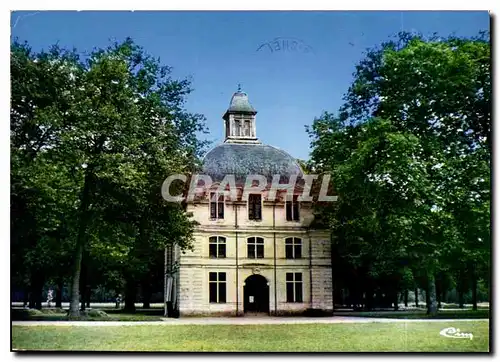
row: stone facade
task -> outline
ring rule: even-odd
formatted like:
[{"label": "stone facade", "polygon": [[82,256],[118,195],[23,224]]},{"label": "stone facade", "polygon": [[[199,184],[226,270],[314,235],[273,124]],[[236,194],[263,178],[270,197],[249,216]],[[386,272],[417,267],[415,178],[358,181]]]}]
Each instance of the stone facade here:
[{"label": "stone facade", "polygon": [[[269,288],[269,314],[303,313],[311,309],[331,312],[333,308],[332,295],[332,277],[330,243],[330,234],[320,230],[309,230],[303,223],[310,218],[311,210],[301,209],[302,220],[297,222],[284,220],[284,202],[273,205],[264,205],[262,222],[248,221],[246,206],[228,202],[225,206],[225,218],[221,220],[210,220],[209,205],[208,201],[189,205],[188,212],[193,212],[194,217],[200,224],[195,235],[194,250],[181,255],[180,260],[180,284],[179,307],[181,315],[227,314],[231,315],[244,315],[244,284],[246,279],[253,274],[259,274],[266,278]],[[209,272],[226,272],[226,303],[209,303]],[[302,273],[302,302],[287,302],[286,277],[286,273]],[[209,252],[209,238],[214,236],[223,236],[226,242],[226,254],[224,258],[211,258]],[[264,239],[264,258],[248,258],[248,247],[247,242],[249,237],[260,237]],[[301,259],[286,259],[285,240],[290,237],[300,238],[301,244]],[[276,222],[273,227],[273,210]]]},{"label": "stone facade", "polygon": [[[178,271],[175,275],[178,294],[177,307],[181,315],[243,315],[249,312],[261,312],[273,315],[296,314],[320,312],[330,315],[333,311],[331,254],[331,240],[329,232],[309,228],[314,218],[310,203],[305,202],[299,203],[299,217],[296,221],[287,220],[286,205],[283,197],[268,202],[268,190],[261,193],[261,218],[251,221],[248,202],[239,196],[236,200],[223,200],[223,218],[214,217],[209,197],[210,192],[206,190],[187,205],[187,210],[199,224],[196,230],[194,249],[180,254]],[[235,114],[238,118],[238,109],[232,104],[230,117],[226,116],[226,142],[235,142],[232,126]],[[251,136],[255,136],[255,110],[246,107],[252,111]],[[210,244],[210,240],[217,240],[225,246],[220,250]],[[245,93],[238,93],[242,95],[235,106],[245,103]],[[253,245],[256,237],[260,243],[258,247]],[[287,246],[286,239],[294,246]],[[225,170],[217,170],[218,175]],[[246,139],[239,139],[243,144]]]}]

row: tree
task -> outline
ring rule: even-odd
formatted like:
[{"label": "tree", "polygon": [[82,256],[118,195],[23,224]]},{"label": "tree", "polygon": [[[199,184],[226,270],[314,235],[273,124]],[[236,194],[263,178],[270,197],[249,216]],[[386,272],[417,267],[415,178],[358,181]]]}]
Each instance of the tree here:
[{"label": "tree", "polygon": [[74,61],[75,53],[52,47],[48,52],[34,53],[26,43],[22,44],[15,41],[11,48],[11,227],[13,277],[14,285],[30,287],[30,306],[41,308],[41,296],[44,283],[57,274],[63,273],[61,269],[68,262],[68,252],[72,247],[72,232],[75,213],[76,194],[80,180],[77,172],[54,158],[58,135],[63,127],[59,116],[67,110],[71,101],[69,93],[74,85],[71,80],[71,69],[60,65]]},{"label": "tree", "polygon": [[[393,226],[398,239],[404,239],[411,263],[426,271],[424,276],[431,301],[428,312],[435,313],[435,276],[443,267],[442,263],[452,263],[461,246],[467,246],[467,251],[461,254],[476,267],[479,259],[484,266],[490,254],[486,246],[490,244],[487,222],[482,222],[479,228],[468,223],[460,223],[456,207],[453,200],[459,195],[481,195],[482,202],[489,197],[486,180],[489,176],[488,166],[491,149],[491,88],[489,40],[486,33],[471,39],[455,38],[441,39],[436,36],[426,39],[422,36],[401,33],[397,40],[384,43],[380,47],[369,50],[365,58],[356,67],[355,78],[345,97],[345,104],[341,107],[339,119],[328,113],[315,121],[309,132],[313,138],[313,163],[320,169],[346,173],[347,178],[336,180],[340,198],[352,200],[350,209],[341,200],[333,213],[342,223],[343,232],[349,232],[346,224],[354,228],[349,235],[360,238],[367,232],[373,239],[381,221],[385,223],[383,229],[388,230]],[[390,219],[379,214],[369,219],[370,211],[383,212],[383,205],[362,204],[372,196],[377,199],[378,189],[366,188],[366,173],[377,167],[382,171],[376,174],[383,182],[393,182],[392,177],[383,179],[387,170],[396,171],[395,164],[388,164],[381,155],[364,158],[360,161],[348,160],[368,150],[375,151],[373,145],[379,145],[384,133],[393,140],[414,140],[410,144],[417,148],[412,154],[401,150],[401,155],[410,157],[403,163],[420,165],[418,182],[414,184],[413,191],[426,190],[415,194],[416,208],[407,215],[390,211]],[[471,160],[481,154],[483,162],[473,178],[482,185],[481,192],[469,182],[460,182],[467,178],[471,170],[460,160]],[[489,220],[488,207],[481,208],[477,206],[461,208],[469,219]],[[370,122],[382,124],[386,121],[386,129],[380,129],[381,134],[370,141],[367,137]],[[389,211],[399,204],[399,197],[386,198]],[[357,246],[370,258],[374,258],[371,248]],[[406,181],[415,180],[415,170],[407,170]],[[377,152],[385,152],[390,141]],[[357,191],[350,192],[345,186],[353,187]],[[478,254],[483,256],[474,258],[466,256]],[[383,121],[373,121],[374,116]]]},{"label": "tree", "polygon": [[[126,255],[124,259],[138,257],[137,262],[122,270],[128,271],[129,281],[142,273],[139,268],[146,269],[149,257],[162,245],[176,242],[182,249],[190,246],[193,223],[180,205],[168,204],[161,197],[161,184],[169,174],[190,172],[196,165],[203,143],[197,140],[197,133],[204,131],[204,118],[200,115],[188,113],[184,108],[185,97],[191,92],[189,81],[171,79],[171,68],[161,65],[159,60],[148,55],[129,38],[122,43],[116,43],[104,49],[95,50],[81,61],[75,52],[65,52],[56,47],[49,53],[32,54],[28,46],[13,45],[13,54],[21,53],[22,66],[52,85],[53,93],[45,97],[37,96],[45,84],[36,89],[22,86],[36,83],[37,78],[31,73],[25,74],[20,66],[18,72],[13,72],[13,81],[19,89],[15,94],[19,99],[11,111],[11,123],[15,130],[12,137],[16,145],[14,157],[27,159],[41,149],[46,153],[45,164],[36,169],[30,162],[14,164],[20,181],[13,186],[17,189],[27,189],[39,193],[47,179],[66,180],[71,197],[58,198],[62,205],[53,219],[60,236],[73,246],[70,318],[79,316],[80,280],[83,255],[95,259],[97,250],[106,251],[121,264],[123,251],[137,250]],[[21,230],[35,211],[38,204],[31,203],[15,218],[17,230]],[[16,186],[26,181],[30,172],[42,180],[35,185]],[[35,223],[31,235],[31,240],[37,240],[43,225]],[[13,209],[20,210],[23,204],[19,198],[13,202]],[[30,108],[25,105],[27,96],[34,98]],[[51,250],[50,246],[44,246],[35,253],[38,258],[42,250]],[[13,243],[21,245],[21,236],[14,236]],[[64,185],[58,184],[53,189],[57,194]],[[61,222],[69,215],[68,223]]]},{"label": "tree", "polygon": [[[313,143],[315,147],[311,158],[332,173],[336,191],[340,196],[339,201],[330,207],[333,231],[336,236],[335,246],[342,257],[347,259],[350,265],[367,273],[368,278],[380,281],[392,296],[395,305],[397,306],[396,296],[407,277],[407,267],[418,261],[420,265],[438,259],[436,244],[445,245],[446,240],[437,237],[434,225],[429,221],[436,217],[428,196],[433,194],[419,138],[411,134],[398,132],[387,120],[373,119],[365,123],[342,128],[339,123],[326,114],[324,120],[317,120],[313,126],[312,135],[317,137]],[[343,144],[341,148],[333,147],[321,148],[322,144],[335,145]],[[328,124],[336,132],[327,131],[322,127]],[[349,157],[342,157],[350,146]],[[371,296],[374,292],[370,290],[366,293]],[[429,264],[428,269],[436,268]]]}]

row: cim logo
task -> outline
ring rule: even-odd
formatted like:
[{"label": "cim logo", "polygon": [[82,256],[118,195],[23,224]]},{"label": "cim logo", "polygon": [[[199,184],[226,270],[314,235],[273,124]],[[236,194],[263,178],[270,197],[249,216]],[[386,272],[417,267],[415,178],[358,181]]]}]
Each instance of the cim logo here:
[{"label": "cim logo", "polygon": [[472,333],[464,332],[460,332],[460,329],[452,327],[448,327],[440,331],[440,335],[449,338],[455,338],[468,339],[472,340],[473,339],[473,335]]}]

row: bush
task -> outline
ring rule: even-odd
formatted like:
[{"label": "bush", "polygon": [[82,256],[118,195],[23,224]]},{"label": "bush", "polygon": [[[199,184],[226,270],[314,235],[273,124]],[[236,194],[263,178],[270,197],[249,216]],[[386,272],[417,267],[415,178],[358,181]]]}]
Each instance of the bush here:
[{"label": "bush", "polygon": [[28,315],[29,316],[39,316],[43,315],[43,312],[41,310],[35,309],[30,309],[26,310],[26,312]]},{"label": "bush", "polygon": [[63,314],[67,312],[64,309],[60,308],[51,308],[49,309],[42,309],[42,313],[45,314]]},{"label": "bush", "polygon": [[69,314],[69,310],[67,313],[68,319],[71,320],[80,320],[84,321],[87,320],[91,320],[95,318],[103,319],[107,319],[109,315],[105,312],[101,310],[95,309],[88,309],[90,310],[80,311],[80,312],[78,317],[70,317]]}]

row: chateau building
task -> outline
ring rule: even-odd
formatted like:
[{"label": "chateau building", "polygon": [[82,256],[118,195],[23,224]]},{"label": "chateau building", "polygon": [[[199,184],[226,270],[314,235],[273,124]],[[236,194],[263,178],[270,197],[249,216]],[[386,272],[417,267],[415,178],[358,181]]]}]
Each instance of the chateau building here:
[{"label": "chateau building", "polygon": [[[279,175],[279,184],[288,184],[291,179],[303,177],[303,171],[295,159],[287,153],[275,147],[263,144],[257,137],[256,116],[257,112],[250,103],[247,94],[239,89],[232,97],[229,107],[223,116],[225,133],[225,141],[208,152],[203,161],[203,168],[200,174],[209,175],[214,183],[210,188],[199,187],[195,197],[187,202],[187,212],[191,212],[198,223],[193,250],[169,256],[178,261],[178,268],[169,280],[168,295],[179,315],[244,315],[250,313],[264,313],[272,315],[294,314],[319,312],[329,314],[333,313],[331,252],[331,240],[329,231],[314,228],[311,202],[299,201],[298,196],[303,193],[300,185],[293,187],[288,197],[286,189],[277,192],[277,197],[271,197],[270,188],[274,175]],[[243,189],[247,175],[263,175],[268,182],[263,191],[244,193]],[[226,175],[235,175],[237,198],[231,198],[216,191]]]}]

